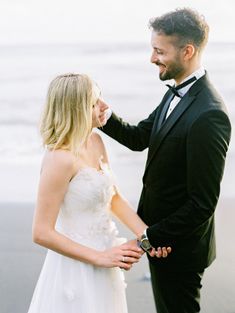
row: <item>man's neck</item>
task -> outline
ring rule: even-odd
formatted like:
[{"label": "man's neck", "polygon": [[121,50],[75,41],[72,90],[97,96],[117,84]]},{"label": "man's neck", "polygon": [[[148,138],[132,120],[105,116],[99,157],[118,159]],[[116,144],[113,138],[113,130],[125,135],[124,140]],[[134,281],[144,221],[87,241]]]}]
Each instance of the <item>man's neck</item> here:
[{"label": "man's neck", "polygon": [[201,64],[200,63],[196,63],[198,64],[195,64],[187,68],[183,74],[178,77],[174,79],[175,81],[176,86],[180,84],[188,77],[193,73],[199,69],[201,68]]}]

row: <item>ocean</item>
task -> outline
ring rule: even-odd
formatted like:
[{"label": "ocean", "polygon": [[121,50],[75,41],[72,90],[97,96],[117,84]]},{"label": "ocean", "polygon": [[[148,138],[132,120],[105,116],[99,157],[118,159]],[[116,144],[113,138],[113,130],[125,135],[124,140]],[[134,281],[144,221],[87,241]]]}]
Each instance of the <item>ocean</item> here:
[{"label": "ocean", "polygon": [[[118,44],[84,44],[74,44],[1,46],[0,51],[0,145],[0,164],[1,176],[0,201],[34,201],[41,159],[43,151],[38,130],[38,123],[49,83],[56,75],[69,72],[85,73],[91,76],[101,88],[103,97],[115,112],[131,123],[136,123],[147,116],[159,103],[167,88],[158,78],[158,69],[150,63],[151,48],[148,43]],[[232,124],[235,125],[235,106],[233,102],[235,94],[233,83],[235,79],[235,43],[210,43],[204,54],[203,64],[208,72],[210,78],[224,99],[229,111]],[[143,172],[146,153],[133,153],[104,136],[113,165],[121,182],[125,181],[126,187],[132,189],[133,194],[137,193],[141,187],[141,176]],[[223,197],[235,197],[232,186],[235,173],[235,141],[233,135],[229,151],[222,188]],[[126,173],[131,174],[129,183],[126,182]],[[136,177],[133,182],[131,177]]]}]

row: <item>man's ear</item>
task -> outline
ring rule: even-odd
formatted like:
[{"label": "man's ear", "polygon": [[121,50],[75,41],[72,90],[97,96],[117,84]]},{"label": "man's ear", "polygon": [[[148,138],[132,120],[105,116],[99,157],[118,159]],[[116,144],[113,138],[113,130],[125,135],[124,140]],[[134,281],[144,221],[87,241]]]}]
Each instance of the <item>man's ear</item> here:
[{"label": "man's ear", "polygon": [[193,59],[191,58],[195,55],[196,51],[196,47],[195,49],[194,45],[190,44],[188,44],[184,47],[183,52],[183,57],[185,61],[187,61],[191,59]]}]

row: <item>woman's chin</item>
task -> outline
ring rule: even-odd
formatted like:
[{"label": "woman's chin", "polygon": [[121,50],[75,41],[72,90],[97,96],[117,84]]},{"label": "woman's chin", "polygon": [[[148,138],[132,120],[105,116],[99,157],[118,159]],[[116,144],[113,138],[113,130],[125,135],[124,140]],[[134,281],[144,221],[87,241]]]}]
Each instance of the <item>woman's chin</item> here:
[{"label": "woman's chin", "polygon": [[92,124],[92,128],[97,128],[105,126],[106,122],[107,124],[107,119],[105,118],[106,119],[99,120],[95,122]]},{"label": "woman's chin", "polygon": [[105,124],[106,126],[107,120],[105,117],[104,119],[100,120],[99,121],[100,127],[104,126]]}]

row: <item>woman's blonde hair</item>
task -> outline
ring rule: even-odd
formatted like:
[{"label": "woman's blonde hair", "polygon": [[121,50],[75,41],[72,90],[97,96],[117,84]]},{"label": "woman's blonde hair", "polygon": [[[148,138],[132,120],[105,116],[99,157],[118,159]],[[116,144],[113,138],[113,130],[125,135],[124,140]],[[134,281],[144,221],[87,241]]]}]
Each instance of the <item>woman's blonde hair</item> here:
[{"label": "woman's blonde hair", "polygon": [[42,116],[40,127],[40,131],[43,141],[43,145],[51,150],[60,149],[66,149],[71,151],[76,155],[78,154],[80,146],[86,141],[92,129],[92,109],[99,97],[99,91],[97,86],[87,75],[81,74],[65,74],[56,77],[50,84],[48,91],[46,104]]}]

